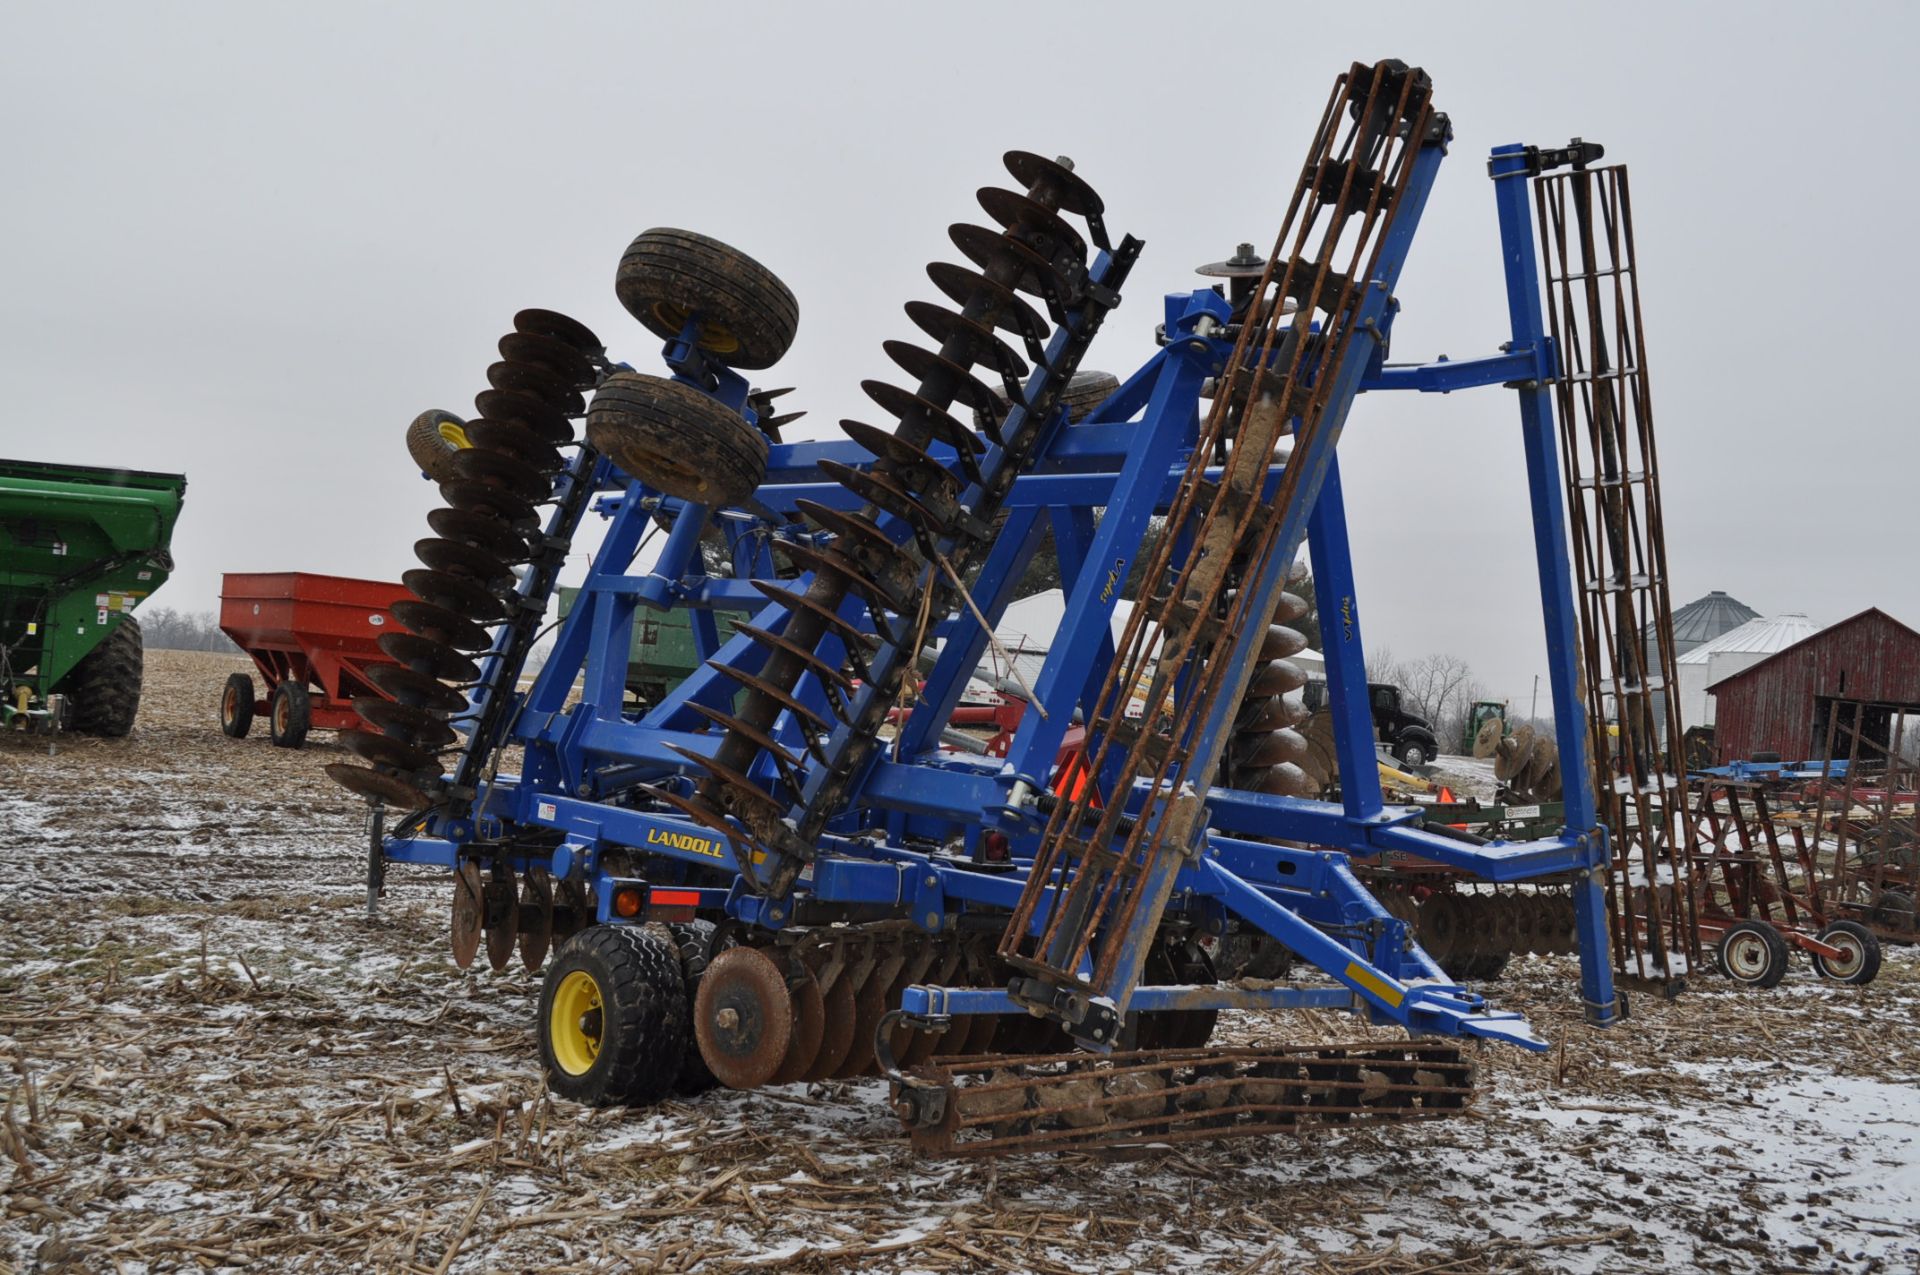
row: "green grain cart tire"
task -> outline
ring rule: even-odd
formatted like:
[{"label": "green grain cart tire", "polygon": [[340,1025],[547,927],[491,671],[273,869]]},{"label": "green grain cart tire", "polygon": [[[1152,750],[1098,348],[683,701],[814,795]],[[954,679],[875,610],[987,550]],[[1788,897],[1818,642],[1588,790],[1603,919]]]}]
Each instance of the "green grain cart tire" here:
[{"label": "green grain cart tire", "polygon": [[110,738],[128,736],[137,716],[143,681],[144,643],[138,622],[131,616],[124,616],[115,630],[76,665],[63,681],[60,691],[71,699],[73,729],[81,733]]}]

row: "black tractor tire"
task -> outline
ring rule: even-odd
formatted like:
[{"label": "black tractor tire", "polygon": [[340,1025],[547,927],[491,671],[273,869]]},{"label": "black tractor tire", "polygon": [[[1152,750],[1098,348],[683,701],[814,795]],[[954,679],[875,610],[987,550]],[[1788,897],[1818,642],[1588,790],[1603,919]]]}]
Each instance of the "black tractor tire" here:
[{"label": "black tractor tire", "polygon": [[[691,1039],[691,1015],[678,946],[670,935],[652,927],[594,925],[578,933],[565,944],[545,975],[535,1023],[541,1060],[550,1090],[559,1097],[595,1106],[649,1105],[671,1094]],[[557,1004],[564,1018],[581,984],[573,976],[582,975],[598,997],[591,1024],[576,1024],[595,1041],[589,1058],[569,1049],[571,1023],[560,1023],[561,1042],[556,1050],[554,1017]]]},{"label": "black tractor tire", "polygon": [[283,681],[275,689],[269,703],[269,734],[273,745],[294,749],[302,748],[311,726],[311,702],[309,690],[303,683]]},{"label": "black tractor tire", "polygon": [[772,272],[751,257],[724,243],[692,231],[657,227],[641,233],[626,249],[616,273],[616,295],[628,311],[653,334],[668,340],[678,337],[690,317],[701,323],[696,344],[717,362],[740,369],[768,369],[788,352],[798,330],[798,303],[792,291]]},{"label": "black tractor tire", "polygon": [[450,482],[455,476],[451,466],[452,459],[466,446],[464,430],[466,421],[451,413],[436,408],[422,413],[411,422],[406,433],[407,450],[415,463],[427,477],[438,483]]},{"label": "black tractor tire", "polygon": [[62,681],[60,692],[71,699],[72,728],[79,733],[108,738],[121,738],[129,734],[137,716],[143,681],[144,645],[139,623],[130,615],[123,616],[117,628],[81,660]]},{"label": "black tractor tire", "polygon": [[229,675],[223,688],[219,710],[220,722],[223,733],[231,738],[239,739],[247,737],[255,712],[255,689],[251,677],[243,672]]},{"label": "black tractor tire", "polygon": [[1786,942],[1773,925],[1763,920],[1745,920],[1732,925],[1723,934],[1715,950],[1716,962],[1723,974],[1739,984],[1766,989],[1776,987],[1784,978],[1789,966],[1789,951]]},{"label": "black tractor tire", "polygon": [[[697,919],[690,922],[666,925],[677,946],[684,988],[684,996],[690,1023],[694,1000],[698,993],[699,980],[714,952],[713,943],[716,926],[712,921]],[[688,1031],[680,1068],[673,1086],[675,1093],[692,1096],[709,1091],[720,1084],[702,1058],[694,1032]]]},{"label": "black tractor tire", "polygon": [[1840,962],[1831,962],[1816,952],[1811,958],[1814,968],[1819,975],[1835,982],[1854,985],[1864,985],[1872,982],[1880,970],[1882,962],[1882,948],[1877,936],[1865,926],[1853,921],[1840,920],[1829,923],[1817,936],[1821,941],[1842,949],[1848,956]]},{"label": "black tractor tire", "polygon": [[595,394],[587,412],[586,434],[590,445],[607,454],[628,473],[669,496],[697,503],[720,506],[737,504],[751,495],[765,477],[769,446],[765,435],[728,407],[685,384],[640,373],[622,372],[610,377]]}]

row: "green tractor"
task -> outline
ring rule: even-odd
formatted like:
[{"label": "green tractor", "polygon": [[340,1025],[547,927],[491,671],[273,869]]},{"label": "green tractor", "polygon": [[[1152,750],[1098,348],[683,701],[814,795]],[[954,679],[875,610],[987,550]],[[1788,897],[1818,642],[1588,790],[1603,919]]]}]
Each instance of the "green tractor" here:
[{"label": "green tractor", "polygon": [[49,731],[69,728],[97,736],[120,737],[131,731],[141,695],[144,643],[132,610],[166,580],[174,567],[169,547],[186,486],[185,476],[0,459],[0,728]]},{"label": "green tractor", "polygon": [[1497,750],[1500,740],[1512,732],[1508,720],[1508,705],[1503,701],[1479,700],[1472,704],[1464,720],[1460,750],[1462,754],[1481,759],[1491,758]]}]

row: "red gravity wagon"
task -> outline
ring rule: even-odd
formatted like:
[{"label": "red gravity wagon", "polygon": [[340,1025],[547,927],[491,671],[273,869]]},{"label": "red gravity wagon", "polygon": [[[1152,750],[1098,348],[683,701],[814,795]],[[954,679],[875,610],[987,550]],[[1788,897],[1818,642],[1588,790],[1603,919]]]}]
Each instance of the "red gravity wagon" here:
[{"label": "red gravity wagon", "polygon": [[351,701],[356,697],[388,697],[378,684],[381,667],[397,667],[398,662],[383,649],[382,639],[408,640],[410,635],[391,615],[392,604],[413,597],[404,585],[300,572],[283,573],[229,573],[223,576],[220,629],[253,660],[267,695],[257,699],[253,679],[243,672],[230,675],[220,698],[220,720],[223,731],[234,739],[246,736],[256,714],[266,714],[273,744],[298,749],[311,728],[338,730],[361,725]]}]

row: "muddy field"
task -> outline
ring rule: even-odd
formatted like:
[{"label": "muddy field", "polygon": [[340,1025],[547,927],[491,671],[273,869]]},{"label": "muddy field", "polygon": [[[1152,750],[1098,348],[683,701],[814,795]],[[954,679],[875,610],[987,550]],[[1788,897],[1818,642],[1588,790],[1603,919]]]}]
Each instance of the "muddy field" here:
[{"label": "muddy field", "polygon": [[[1472,1117],[1413,1128],[1219,1144],[1127,1161],[1065,1156],[964,1165],[910,1156],[875,1081],[718,1093],[648,1111],[592,1111],[545,1098],[533,1057],[533,977],[457,971],[446,953],[446,882],[399,871],[379,920],[364,917],[362,822],[352,801],[319,772],[336,754],[324,736],[301,754],[220,736],[213,717],[218,687],[239,658],[156,652],[138,730],[128,741],[0,739],[0,1273],[211,1269],[427,1271],[802,1270],[1341,1272],[1915,1270],[1920,1250],[1920,961],[1900,950],[1866,989],[1819,984],[1803,963],[1775,993],[1738,993],[1709,977],[1674,1004],[1636,996],[1629,1025],[1602,1035],[1579,1026],[1572,958],[1518,961],[1496,992],[1556,1045],[1547,1055],[1485,1050],[1489,1088]],[[1345,1020],[1235,1015],[1221,1035],[1247,1041],[1353,1036]]]}]

